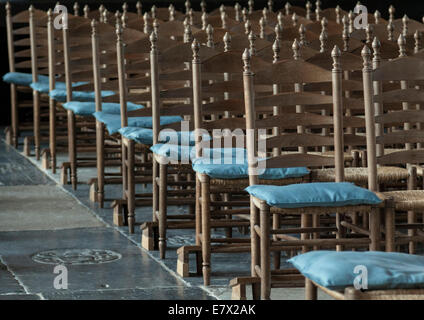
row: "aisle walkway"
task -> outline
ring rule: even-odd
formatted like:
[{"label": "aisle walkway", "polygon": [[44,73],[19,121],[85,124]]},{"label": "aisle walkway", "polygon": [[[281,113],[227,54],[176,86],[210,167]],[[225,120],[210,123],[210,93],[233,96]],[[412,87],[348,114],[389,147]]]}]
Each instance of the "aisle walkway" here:
[{"label": "aisle walkway", "polygon": [[[131,241],[100,218],[92,211],[63,189],[17,152],[0,141],[0,299],[212,299],[205,291],[197,287],[191,287],[173,275]],[[66,260],[68,289],[56,289],[54,285],[56,277],[60,276],[58,284],[63,284],[63,271],[54,274],[55,267]]]}]

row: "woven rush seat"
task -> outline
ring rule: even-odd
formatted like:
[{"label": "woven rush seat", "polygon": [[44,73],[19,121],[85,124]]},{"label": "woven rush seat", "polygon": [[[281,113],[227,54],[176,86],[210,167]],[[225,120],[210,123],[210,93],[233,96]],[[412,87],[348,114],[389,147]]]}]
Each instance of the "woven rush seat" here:
[{"label": "woven rush seat", "polygon": [[383,192],[384,196],[388,198],[392,198],[395,205],[395,209],[407,211],[408,210],[424,210],[424,190],[404,190],[400,191]]},{"label": "woven rush seat", "polygon": [[[409,177],[408,170],[404,168],[394,167],[387,167],[383,166],[378,168],[377,171],[378,182],[381,184],[386,184],[395,183],[402,180],[406,180]],[[345,168],[345,180],[360,185],[364,185],[368,183],[368,169],[362,167],[358,168],[354,167],[352,168]],[[335,177],[335,172],[333,168],[326,169],[311,170],[311,180],[316,181],[329,182],[334,181]]]},{"label": "woven rush seat", "polygon": [[[214,178],[210,180],[211,187],[224,189],[228,189],[240,191],[244,189],[249,186],[249,179],[216,179]],[[259,184],[270,185],[277,185],[277,186],[294,184],[305,183],[310,182],[308,175],[303,177],[290,178],[280,179],[271,179],[273,180],[265,179],[259,179]]]}]

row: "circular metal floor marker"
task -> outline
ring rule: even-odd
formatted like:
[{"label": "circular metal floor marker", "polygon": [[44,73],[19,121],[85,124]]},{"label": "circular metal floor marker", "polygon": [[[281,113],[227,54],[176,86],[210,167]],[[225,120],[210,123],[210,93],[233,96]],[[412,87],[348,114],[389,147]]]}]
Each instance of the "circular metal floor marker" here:
[{"label": "circular metal floor marker", "polygon": [[46,264],[52,264],[59,265],[57,264],[74,265],[82,265],[99,264],[112,262],[121,259],[122,255],[113,251],[109,250],[89,249],[56,249],[40,252],[32,256],[32,259],[36,262]]}]

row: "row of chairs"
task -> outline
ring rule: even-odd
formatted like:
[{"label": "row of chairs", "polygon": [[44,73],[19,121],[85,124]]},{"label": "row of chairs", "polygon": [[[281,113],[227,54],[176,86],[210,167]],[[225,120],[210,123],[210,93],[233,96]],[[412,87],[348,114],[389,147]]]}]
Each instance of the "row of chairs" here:
[{"label": "row of chairs", "polygon": [[[195,253],[197,273],[203,275],[205,286],[211,283],[212,254],[243,252],[251,253],[251,276],[232,279],[233,298],[246,299],[246,285],[251,284],[254,298],[270,299],[271,287],[306,286],[306,298],[315,299],[317,286],[336,298],[355,298],[402,297],[423,297],[420,290],[341,292],[345,287],[351,287],[350,270],[338,268],[346,276],[326,273],[328,260],[334,265],[365,259],[372,266],[380,259],[389,259],[394,269],[404,258],[412,269],[423,262],[416,254],[416,245],[423,240],[423,221],[418,223],[422,194],[421,150],[422,53],[421,34],[423,25],[406,17],[395,21],[393,7],[389,8],[390,18],[386,22],[378,12],[368,18],[375,21],[364,30],[353,30],[354,14],[340,8],[321,10],[319,0],[314,15],[308,2],[306,9],[285,5],[285,12],[274,12],[271,1],[264,10],[254,11],[250,0],[247,9],[222,7],[207,14],[203,4],[201,12],[195,12],[187,1],[185,14],[173,8],[155,8],[143,15],[139,4],[136,13],[128,12],[128,5],[112,16],[103,6],[97,11],[84,10],[84,17],[79,17],[79,5],[62,30],[54,29],[56,14],[33,9],[12,16],[9,3],[7,9],[9,61],[11,72],[5,78],[11,85],[13,123],[8,132],[8,143],[18,144],[17,93],[33,92],[33,122],[35,153],[54,173],[57,165],[57,150],[64,146],[70,161],[62,163],[62,181],[78,188],[78,168],[97,167],[97,176],[91,179],[90,198],[102,207],[105,201],[113,201],[115,224],[127,225],[132,233],[136,224],[135,210],[136,206],[153,206],[152,220],[142,223],[142,246],[148,250],[159,249],[161,259],[166,257],[168,229],[194,229],[195,244],[178,248],[177,273],[189,277],[189,255]],[[104,198],[106,184],[122,184],[122,196],[112,199]],[[374,289],[401,288],[405,285],[390,278],[378,284],[371,283]],[[281,269],[281,256],[284,252],[292,257],[293,269]],[[172,214],[167,209],[172,205],[188,206],[188,213]],[[152,192],[136,193],[136,185],[152,182]],[[410,254],[386,254],[378,251],[399,252],[406,244]],[[44,132],[50,145],[47,150],[40,150]],[[225,230],[225,236],[214,237],[213,232],[217,227]],[[25,78],[29,84],[10,81],[11,77]],[[16,74],[18,68],[31,69],[31,74]],[[26,138],[25,148],[28,154],[30,139]],[[330,284],[334,278],[345,283]],[[372,61],[369,46],[375,51]]]}]

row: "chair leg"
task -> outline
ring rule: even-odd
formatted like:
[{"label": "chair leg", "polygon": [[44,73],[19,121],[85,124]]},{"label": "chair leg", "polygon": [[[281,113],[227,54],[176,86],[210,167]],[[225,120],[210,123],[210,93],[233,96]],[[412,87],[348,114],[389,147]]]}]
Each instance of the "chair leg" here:
[{"label": "chair leg", "polygon": [[10,95],[11,103],[11,130],[12,144],[16,149],[18,146],[18,140],[19,122],[18,111],[17,92],[16,85],[11,83],[10,87],[11,97]]},{"label": "chair leg", "polygon": [[[281,266],[281,252],[279,251],[274,251],[273,254],[273,263],[274,269],[279,270]],[[276,213],[277,214],[273,214],[273,222],[272,220],[273,228],[275,230],[280,228],[280,214]],[[278,238],[275,236],[273,236],[273,240],[278,242]]]},{"label": "chair leg", "polygon": [[388,201],[386,202],[385,215],[385,251],[388,252],[395,252],[395,211],[394,206],[392,201]]},{"label": "chair leg", "polygon": [[34,147],[36,160],[40,160],[40,134],[41,136],[40,129],[40,101],[39,92],[35,90],[33,90],[33,121],[34,129],[33,127],[34,135]]},{"label": "chair leg", "polygon": [[167,164],[159,164],[159,181],[160,179],[159,188],[159,244],[160,258],[165,260],[166,248],[166,242],[167,208],[167,168]]},{"label": "chair leg", "polygon": [[159,176],[159,164],[154,156],[153,155],[152,162],[152,220],[153,222],[157,222],[157,213],[159,209],[159,188],[157,179]]},{"label": "chair leg", "polygon": [[[411,166],[408,170],[409,171],[408,184],[408,190],[416,190],[417,188],[417,169],[415,166]],[[407,222],[408,224],[412,224],[416,223],[416,215],[414,211],[408,211],[407,216]],[[409,244],[409,253],[411,254],[415,254],[416,252],[416,246],[414,241],[410,241]],[[408,229],[408,236],[412,237],[416,235],[416,230],[412,229]]]},{"label": "chair leg", "polygon": [[317,300],[317,288],[310,279],[305,279],[305,300]]},{"label": "chair leg", "polygon": [[211,253],[211,237],[210,214],[210,184],[209,177],[205,175],[201,175],[201,201],[202,223],[202,270],[203,274],[204,284],[206,286],[210,285],[210,277],[211,269],[210,265]]},{"label": "chair leg", "polygon": [[369,215],[369,224],[370,238],[371,242],[369,248],[370,251],[379,251],[380,249],[380,209],[376,208],[373,208]]},{"label": "chair leg", "polygon": [[75,191],[77,188],[77,167],[76,160],[77,162],[76,155],[76,132],[75,117],[74,113],[70,110],[67,110],[68,126],[68,153],[70,165],[70,174],[72,187]]},{"label": "chair leg", "polygon": [[135,221],[135,179],[134,181],[135,173],[135,168],[134,164],[135,158],[135,154],[134,141],[128,139],[127,150],[127,161],[128,165],[127,178],[127,185],[128,191],[127,195],[128,217],[128,221],[129,233],[132,234],[134,233]]},{"label": "chair leg", "polygon": [[97,202],[99,203],[99,207],[102,208],[104,207],[104,124],[96,120],[96,152],[97,158],[96,156],[97,168]]},{"label": "chair leg", "polygon": [[53,174],[57,173],[56,172],[56,161],[57,163],[56,156],[56,104],[54,100],[53,99],[49,99],[49,138],[50,160],[50,166]]},{"label": "chair leg", "polygon": [[[270,208],[266,203],[262,203],[260,210],[260,250],[261,288],[261,300],[269,300],[271,291],[271,276],[270,241]],[[254,232],[254,230],[251,231]]]},{"label": "chair leg", "polygon": [[260,220],[259,215],[259,211],[258,209],[253,202],[252,198],[250,201],[250,220],[251,242],[251,276],[253,277],[260,276],[256,274],[256,272],[255,267],[260,264],[260,239],[259,235],[255,232],[255,226],[260,224]]}]

